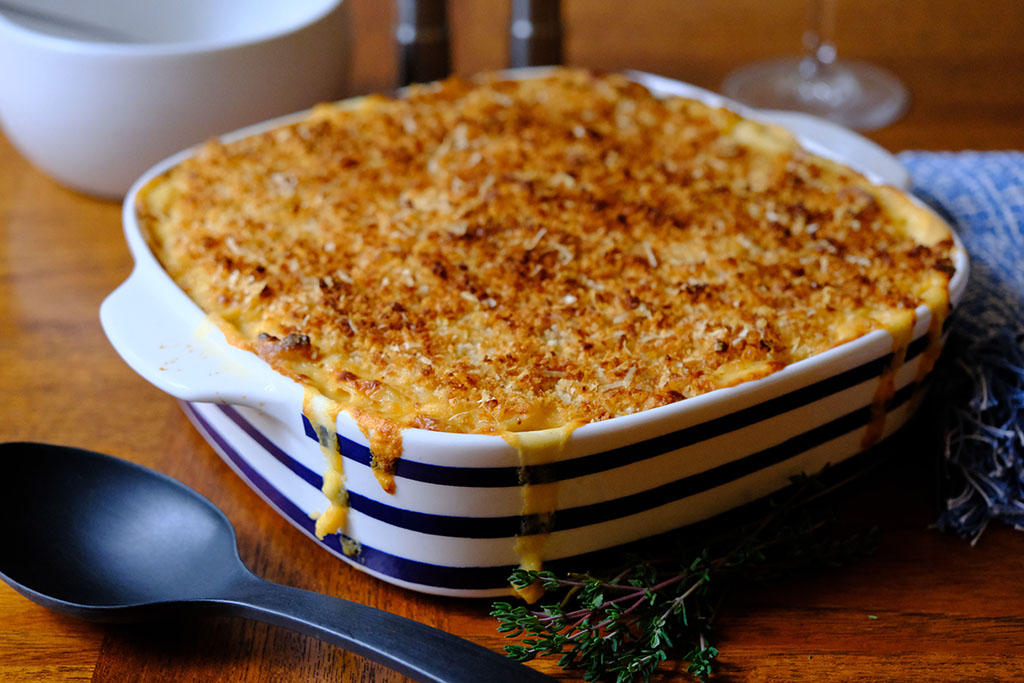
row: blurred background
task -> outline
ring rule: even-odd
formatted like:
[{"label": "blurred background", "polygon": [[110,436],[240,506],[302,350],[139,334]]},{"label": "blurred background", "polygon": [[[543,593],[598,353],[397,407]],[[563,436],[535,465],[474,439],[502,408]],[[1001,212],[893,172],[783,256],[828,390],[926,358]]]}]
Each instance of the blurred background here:
[{"label": "blurred background", "polygon": [[[836,0],[836,42],[840,58],[870,61],[897,74],[910,89],[912,99],[908,115],[886,128],[868,135],[890,149],[1024,148],[1024,110],[1019,89],[1024,86],[1024,2],[1013,0],[966,2],[959,0]],[[726,75],[735,68],[758,60],[801,53],[801,39],[807,19],[807,0],[562,0],[566,64],[613,71],[629,68],[657,73],[718,91]],[[511,0],[448,0],[451,34],[453,72],[462,75],[506,67],[508,22]],[[359,94],[391,87],[396,79],[395,53],[392,48],[395,17],[394,3],[377,0],[350,0],[355,40],[352,91]],[[962,127],[950,134],[942,120],[960,120]]]},{"label": "blurred background", "polygon": [[[210,137],[346,95],[393,91],[396,85],[517,66],[561,63],[603,71],[639,70],[682,80],[764,109],[797,108],[864,132],[887,149],[1024,149],[1024,3],[1020,0],[773,0],[305,0],[276,5],[272,0],[231,0],[136,4],[128,0],[0,0],[0,117],[6,139],[37,167],[68,187],[95,196],[118,199],[144,170],[168,155]],[[105,44],[52,41],[52,36],[24,30],[7,19],[47,14],[118,33]],[[781,70],[764,62],[788,57]],[[76,106],[53,106],[69,100]]]}]

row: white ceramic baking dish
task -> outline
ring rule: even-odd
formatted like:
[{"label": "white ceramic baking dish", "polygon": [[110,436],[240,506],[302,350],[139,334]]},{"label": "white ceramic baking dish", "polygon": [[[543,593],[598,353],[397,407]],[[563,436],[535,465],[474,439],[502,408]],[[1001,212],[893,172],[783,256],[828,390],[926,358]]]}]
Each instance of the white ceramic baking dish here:
[{"label": "white ceramic baking dish", "polygon": [[[326,463],[310,421],[303,415],[303,387],[275,372],[254,354],[232,347],[163,270],[146,244],[134,211],[135,194],[149,180],[195,152],[189,149],[155,166],[135,183],[124,201],[124,233],[136,263],[133,273],[101,306],[101,321],[111,343],[133,369],[158,387],[181,400],[186,413],[213,448],[274,508],[328,551],[355,566],[390,583],[429,593],[473,597],[508,593],[507,577],[518,562],[516,536],[536,529],[538,520],[522,514],[521,482],[554,482],[558,505],[544,547],[544,559],[554,561],[617,546],[700,521],[770,494],[788,484],[792,475],[814,472],[862,452],[879,378],[891,358],[893,338],[881,330],[788,367],[768,377],[651,410],[579,427],[553,462],[522,469],[517,451],[498,436],[442,433],[413,429],[403,431],[404,454],[397,464],[395,494],[385,494],[371,471],[368,444],[353,420],[343,412],[336,422],[351,507],[344,535],[315,540],[312,516],[327,505],[319,487]],[[682,94],[788,127],[811,150],[850,164],[873,179],[906,189],[910,179],[897,161],[878,146],[840,127],[799,114],[753,112],[693,86],[635,71],[629,75],[658,94]],[[928,379],[919,372],[933,312],[922,305],[906,359],[895,375],[895,394],[886,407],[883,439],[907,422]],[[967,283],[968,256],[958,244],[950,297],[955,306]],[[226,135],[230,141],[300,119],[302,113]]]}]

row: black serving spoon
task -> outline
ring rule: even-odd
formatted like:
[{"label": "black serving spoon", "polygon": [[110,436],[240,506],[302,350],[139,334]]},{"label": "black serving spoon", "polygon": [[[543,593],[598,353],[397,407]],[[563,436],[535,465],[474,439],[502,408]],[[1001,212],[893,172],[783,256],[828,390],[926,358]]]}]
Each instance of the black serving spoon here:
[{"label": "black serving spoon", "polygon": [[511,683],[551,680],[545,676],[483,647],[426,625],[368,606],[269,582],[252,574],[239,559],[233,527],[224,514],[208,500],[176,480],[136,464],[81,449],[34,443],[1,443],[0,448],[0,576],[17,591],[45,607],[85,619],[110,622],[135,622],[195,614],[248,617],[299,631],[374,660],[420,681]]}]

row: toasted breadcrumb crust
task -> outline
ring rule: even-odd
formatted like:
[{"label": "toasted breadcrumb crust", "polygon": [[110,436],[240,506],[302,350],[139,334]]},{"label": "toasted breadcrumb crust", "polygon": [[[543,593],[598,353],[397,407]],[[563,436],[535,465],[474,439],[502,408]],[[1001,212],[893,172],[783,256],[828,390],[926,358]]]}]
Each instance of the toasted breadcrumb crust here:
[{"label": "toasted breadcrumb crust", "polygon": [[550,76],[520,81],[456,80],[415,88],[402,99],[373,98],[316,108],[305,121],[226,144],[214,141],[149,184],[139,196],[137,210],[159,261],[190,296],[228,330],[231,342],[253,350],[278,370],[357,410],[402,427],[480,433],[529,430],[592,422],[661,406],[767,374],[884,326],[894,311],[913,310],[936,290],[948,290],[953,242],[945,227],[890,188],[878,188],[848,169],[803,151],[785,132],[685,98],[659,99],[622,77],[559,69]]}]

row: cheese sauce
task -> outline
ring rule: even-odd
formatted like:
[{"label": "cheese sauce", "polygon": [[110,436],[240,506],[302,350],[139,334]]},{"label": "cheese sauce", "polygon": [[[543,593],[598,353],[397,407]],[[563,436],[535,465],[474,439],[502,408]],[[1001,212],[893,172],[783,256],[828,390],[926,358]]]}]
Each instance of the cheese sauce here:
[{"label": "cheese sauce", "polygon": [[[515,541],[515,550],[520,560],[520,568],[540,571],[544,560],[544,549],[550,536],[558,506],[559,482],[534,481],[537,467],[555,462],[563,450],[566,442],[578,425],[573,424],[558,428],[527,432],[505,432],[500,435],[518,452],[520,467],[520,491],[522,499],[521,520],[521,530]],[[535,583],[517,591],[520,596],[529,602],[534,602],[544,594],[544,589]]]},{"label": "cheese sauce", "polygon": [[905,361],[907,349],[913,337],[913,332],[916,322],[916,313],[912,310],[884,311],[876,316],[883,322],[884,328],[893,338],[892,349],[890,359],[879,378],[878,383],[871,405],[870,419],[862,440],[862,447],[867,448],[877,443],[883,436],[888,406],[895,393],[895,379],[898,371]]},{"label": "cheese sauce", "polygon": [[343,407],[340,403],[325,400],[315,389],[306,386],[303,404],[304,413],[316,432],[321,450],[327,462],[327,467],[323,476],[322,491],[328,502],[328,508],[316,518],[315,535],[320,539],[329,534],[341,532],[344,528],[347,520],[348,506],[348,498],[345,482],[343,459],[338,447],[338,441],[336,429],[337,417]]}]

